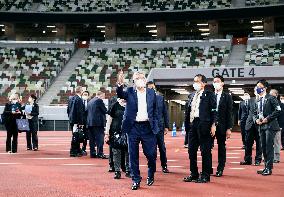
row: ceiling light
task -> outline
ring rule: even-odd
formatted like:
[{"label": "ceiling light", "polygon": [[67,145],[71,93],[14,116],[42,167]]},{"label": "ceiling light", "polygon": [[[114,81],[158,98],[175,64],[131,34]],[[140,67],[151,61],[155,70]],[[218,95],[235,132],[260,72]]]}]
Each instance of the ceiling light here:
[{"label": "ceiling light", "polygon": [[235,86],[242,86],[246,84],[243,84],[231,83],[230,85]]},{"label": "ceiling light", "polygon": [[208,33],[201,33],[202,36],[206,36],[210,35],[209,31]]},{"label": "ceiling light", "polygon": [[157,30],[149,30],[150,33],[157,33]]},{"label": "ceiling light", "polygon": [[265,31],[261,30],[257,30],[253,31],[253,33],[263,33]]},{"label": "ceiling light", "polygon": [[156,25],[146,25],[146,28],[156,28]]},{"label": "ceiling light", "polygon": [[99,26],[101,25],[98,25],[97,28],[105,28],[105,26],[103,25]]},{"label": "ceiling light", "polygon": [[241,101],[234,101],[234,103],[238,103],[237,104],[241,103]]},{"label": "ceiling light", "polygon": [[101,33],[105,33],[105,30],[101,30]]},{"label": "ceiling light", "polygon": [[252,26],[252,29],[263,29],[263,26],[261,25],[259,26]]},{"label": "ceiling light", "polygon": [[41,32],[44,34],[47,32],[45,31]]},{"label": "ceiling light", "polygon": [[170,90],[175,91],[185,91],[187,89],[181,88],[173,88]]},{"label": "ceiling light", "polygon": [[55,28],[57,26],[51,25],[49,25],[45,27],[49,28]]},{"label": "ceiling light", "polygon": [[196,25],[198,26],[208,26],[208,23],[200,23],[198,24]]},{"label": "ceiling light", "polygon": [[153,34],[152,37],[157,37],[157,35],[155,34]]},{"label": "ceiling light", "polygon": [[2,32],[5,32],[5,29],[2,29]]},{"label": "ceiling light", "polygon": [[251,23],[262,23],[264,21],[260,20],[253,20],[255,21],[251,21]]},{"label": "ceiling light", "polygon": [[0,27],[4,27],[4,24],[0,24]]},{"label": "ceiling light", "polygon": [[209,28],[200,28],[199,31],[204,32],[209,32]]},{"label": "ceiling light", "polygon": [[57,33],[57,30],[52,30],[53,33]]}]

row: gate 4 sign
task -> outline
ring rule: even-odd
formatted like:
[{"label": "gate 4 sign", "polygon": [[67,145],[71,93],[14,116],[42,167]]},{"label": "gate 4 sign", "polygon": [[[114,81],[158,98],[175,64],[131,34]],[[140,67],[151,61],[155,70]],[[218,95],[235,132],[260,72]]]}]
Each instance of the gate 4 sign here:
[{"label": "gate 4 sign", "polygon": [[223,76],[225,78],[240,78],[251,77],[255,77],[259,76],[257,74],[259,70],[257,68],[253,67],[243,67],[235,68],[237,67],[234,67],[230,68],[213,68],[212,73],[212,77],[219,75]]}]

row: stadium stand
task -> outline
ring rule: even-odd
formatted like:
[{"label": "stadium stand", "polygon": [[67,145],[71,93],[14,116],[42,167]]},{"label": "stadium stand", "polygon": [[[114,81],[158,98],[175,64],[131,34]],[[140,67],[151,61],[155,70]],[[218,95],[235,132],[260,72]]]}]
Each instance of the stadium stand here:
[{"label": "stadium stand", "polygon": [[143,70],[147,75],[152,68],[177,68],[200,67],[221,67],[223,59],[228,58],[231,49],[227,46],[212,46],[208,45],[204,46],[188,46],[173,47],[147,48],[92,48],[88,50],[86,58],[82,60],[64,87],[62,87],[56,98],[55,97],[51,104],[65,104],[69,96],[73,94],[74,88],[78,85],[85,87],[92,93],[100,90],[106,93],[106,97],[109,98],[115,94],[115,90],[114,89],[116,81],[116,77],[119,70],[123,70],[124,71],[128,82],[135,70]]},{"label": "stadium stand", "polygon": [[56,77],[70,58],[73,52],[73,49],[59,48],[22,48],[0,47],[0,103],[2,104],[6,102],[9,95],[13,92],[19,92],[23,98],[24,103],[27,99],[29,94],[33,93],[39,96],[43,94],[49,86],[54,78]]},{"label": "stadium stand", "polygon": [[246,0],[245,4],[247,5],[245,6],[256,6],[267,5],[276,4],[280,1],[278,0]]},{"label": "stadium stand", "polygon": [[28,11],[32,8],[33,0],[0,0],[0,11]]}]

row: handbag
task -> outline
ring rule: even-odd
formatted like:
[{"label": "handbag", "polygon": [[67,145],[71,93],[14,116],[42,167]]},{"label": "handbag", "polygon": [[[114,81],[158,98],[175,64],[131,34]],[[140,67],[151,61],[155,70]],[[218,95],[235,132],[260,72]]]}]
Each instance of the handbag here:
[{"label": "handbag", "polygon": [[113,138],[113,148],[118,149],[123,149],[121,150],[128,149],[128,146],[127,137],[126,133],[114,133]]},{"label": "handbag", "polygon": [[27,119],[16,119],[16,124],[19,132],[25,132],[30,131],[29,122]]}]

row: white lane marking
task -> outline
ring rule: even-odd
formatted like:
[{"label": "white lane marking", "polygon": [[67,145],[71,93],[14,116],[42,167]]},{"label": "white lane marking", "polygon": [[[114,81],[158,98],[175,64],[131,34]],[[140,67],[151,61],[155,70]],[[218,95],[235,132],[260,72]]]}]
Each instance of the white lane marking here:
[{"label": "white lane marking", "polygon": [[242,149],[240,150],[231,150],[231,151],[244,152],[246,150]]},{"label": "white lane marking", "polygon": [[166,160],[169,162],[174,162],[179,160]]},{"label": "white lane marking", "polygon": [[226,148],[231,149],[237,149],[235,148],[240,149],[243,147],[239,146],[235,147],[237,146],[231,146]]},{"label": "white lane marking", "polygon": [[183,166],[168,166],[168,168],[181,168],[185,166]]},{"label": "white lane marking", "polygon": [[235,164],[240,164],[240,162],[230,162],[228,163]]},{"label": "white lane marking", "polygon": [[228,169],[235,170],[244,170],[246,168],[230,168]]},{"label": "white lane marking", "polygon": [[226,157],[229,159],[237,159],[241,157],[239,157]]},{"label": "white lane marking", "polygon": [[41,160],[67,160],[72,158],[52,158],[48,157],[50,158],[25,158],[23,159],[28,159]]},{"label": "white lane marking", "polygon": [[22,163],[20,163],[0,163],[0,165],[18,165]]},{"label": "white lane marking", "polygon": [[225,154],[234,155],[238,155],[242,153],[227,153]]},{"label": "white lane marking", "polygon": [[96,164],[62,164],[60,165],[67,166],[93,166]]}]

